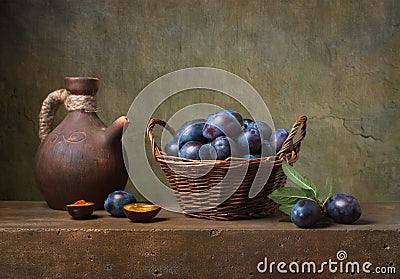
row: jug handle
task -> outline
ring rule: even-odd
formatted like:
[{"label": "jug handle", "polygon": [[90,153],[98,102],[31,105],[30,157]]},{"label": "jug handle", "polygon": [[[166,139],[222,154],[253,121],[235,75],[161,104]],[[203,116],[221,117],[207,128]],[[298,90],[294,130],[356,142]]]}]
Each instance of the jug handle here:
[{"label": "jug handle", "polygon": [[41,110],[39,116],[39,138],[41,139],[42,143],[52,129],[52,124],[54,120],[55,114],[63,102],[67,111],[81,110],[85,112],[97,112],[96,103],[96,95],[78,95],[73,93],[66,89],[60,89],[50,93],[45,99],[42,104]]},{"label": "jug handle", "polygon": [[69,91],[65,89],[60,89],[50,93],[43,101],[39,116],[39,137],[42,143],[52,129],[52,124],[54,120],[55,115],[61,104],[63,104],[68,96],[71,95]]}]

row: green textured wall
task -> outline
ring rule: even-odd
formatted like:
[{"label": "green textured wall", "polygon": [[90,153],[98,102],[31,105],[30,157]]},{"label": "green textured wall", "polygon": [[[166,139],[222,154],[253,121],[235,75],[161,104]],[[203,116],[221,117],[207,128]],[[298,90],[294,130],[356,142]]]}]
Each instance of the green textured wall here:
[{"label": "green textured wall", "polygon": [[[96,1],[0,0],[0,151],[0,199],[33,200],[41,199],[33,178],[33,158],[39,143],[37,116],[43,99],[50,91],[63,87],[63,76],[96,76],[102,80],[97,102],[101,108],[100,116],[107,125],[120,115],[124,115],[137,94],[149,83],[162,75],[177,69],[196,66],[210,66],[233,72],[251,83],[262,95],[270,110],[276,126],[289,128],[299,115],[306,114],[309,118],[308,134],[303,143],[301,157],[296,167],[321,185],[327,175],[333,176],[336,190],[352,193],[364,201],[383,201],[400,200],[400,121],[400,1],[205,1],[172,0],[164,1]],[[159,117],[166,117],[183,106],[195,102],[215,102],[224,107],[241,108],[221,95],[201,94],[184,94],[175,102],[170,102],[159,110]],[[129,183],[127,189],[133,192],[133,186]],[[60,111],[58,119],[62,119],[64,111]]]}]

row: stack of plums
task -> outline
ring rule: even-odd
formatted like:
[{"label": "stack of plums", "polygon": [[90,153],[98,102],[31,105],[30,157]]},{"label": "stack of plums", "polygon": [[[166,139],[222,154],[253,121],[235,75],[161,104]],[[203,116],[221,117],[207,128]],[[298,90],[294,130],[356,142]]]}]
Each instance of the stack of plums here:
[{"label": "stack of plums", "polygon": [[237,112],[232,110],[220,110],[211,114],[205,119],[194,119],[186,122],[175,133],[174,138],[165,145],[164,150],[167,155],[196,160],[223,160],[230,157],[241,157],[250,159],[271,156],[280,150],[289,133],[284,129],[276,129],[274,132],[269,125],[260,121],[254,121],[250,119],[243,119],[241,115]]}]

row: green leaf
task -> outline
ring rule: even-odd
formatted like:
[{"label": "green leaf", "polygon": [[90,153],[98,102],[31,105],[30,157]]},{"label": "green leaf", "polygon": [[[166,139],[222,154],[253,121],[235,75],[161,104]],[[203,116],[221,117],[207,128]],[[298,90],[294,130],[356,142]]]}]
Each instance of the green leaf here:
[{"label": "green leaf", "polygon": [[309,184],[307,180],[302,177],[296,170],[285,161],[283,159],[282,163],[282,167],[285,174],[291,181],[300,187],[307,190],[311,190],[313,194],[313,196],[317,196],[316,194],[317,190],[314,184],[313,183]]},{"label": "green leaf", "polygon": [[313,191],[309,189],[304,189],[300,188],[306,193],[307,197],[310,197],[308,198],[312,199],[315,201],[319,199],[316,199],[316,198]]},{"label": "green leaf", "polygon": [[327,201],[332,197],[333,192],[332,181],[332,177],[327,177],[326,182],[326,186],[327,196],[324,202],[323,203],[323,207]]},{"label": "green leaf", "polygon": [[332,181],[332,177],[327,177],[326,182],[326,187],[328,194],[328,200],[331,196],[332,198],[333,190]]},{"label": "green leaf", "polygon": [[284,216],[280,218],[279,221],[280,222],[292,222],[291,218],[289,217],[291,216]]},{"label": "green leaf", "polygon": [[307,192],[306,192],[302,189],[291,187],[287,187],[287,186],[276,190],[271,193],[271,194],[267,196],[275,202],[282,205],[293,205],[298,201],[302,199],[313,199],[309,197]]},{"label": "green leaf", "polygon": [[309,177],[305,176],[303,178],[306,183],[314,190],[313,193],[315,193],[315,196],[318,200],[319,198],[319,194],[317,186],[315,185]]},{"label": "green leaf", "polygon": [[287,215],[290,215],[291,211],[292,208],[294,204],[288,205],[290,204],[284,204],[286,205],[281,205],[279,208],[280,211]]}]

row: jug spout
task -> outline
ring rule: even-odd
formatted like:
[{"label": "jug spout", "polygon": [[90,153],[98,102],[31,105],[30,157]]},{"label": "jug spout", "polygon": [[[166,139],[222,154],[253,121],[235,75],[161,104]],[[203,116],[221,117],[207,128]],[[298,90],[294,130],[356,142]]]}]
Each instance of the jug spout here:
[{"label": "jug spout", "polygon": [[105,136],[106,142],[111,143],[117,142],[121,140],[124,124],[128,121],[126,117],[125,116],[121,116],[112,123],[105,131]]}]

